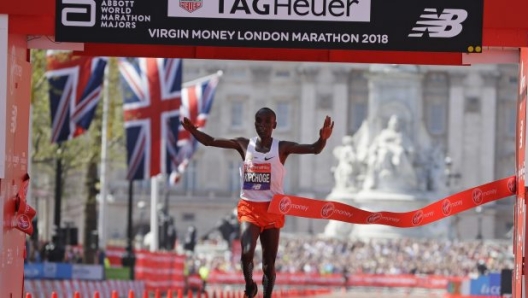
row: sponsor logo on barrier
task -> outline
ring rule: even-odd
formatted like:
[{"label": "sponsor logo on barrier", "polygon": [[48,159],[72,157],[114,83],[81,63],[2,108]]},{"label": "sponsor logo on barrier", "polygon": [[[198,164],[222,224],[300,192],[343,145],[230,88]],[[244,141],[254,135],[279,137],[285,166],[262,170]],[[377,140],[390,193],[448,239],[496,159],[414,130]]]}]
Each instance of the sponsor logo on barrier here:
[{"label": "sponsor logo on barrier", "polygon": [[[62,0],[62,4],[65,6],[61,12],[61,21],[62,25],[66,26],[83,27],[91,27],[95,26],[96,22],[96,2],[93,0]],[[123,0],[118,2],[124,2]]]},{"label": "sponsor logo on barrier", "polygon": [[463,9],[444,9],[439,14],[436,8],[425,8],[423,13],[420,18],[416,23],[416,26],[412,28],[412,32],[407,37],[422,37],[426,34],[431,38],[452,38],[460,34],[463,29],[462,23],[468,18],[468,12]]},{"label": "sponsor logo on barrier", "polygon": [[334,203],[328,202],[321,208],[321,216],[324,218],[328,218],[334,213],[335,209]]},{"label": "sponsor logo on barrier", "polygon": [[10,81],[9,89],[10,95],[13,95],[15,91],[18,87],[18,82],[22,77],[22,67],[17,61],[16,51],[16,47],[14,45],[11,50],[10,61],[11,65],[10,66]]},{"label": "sponsor logo on barrier", "polygon": [[202,0],[180,0],[179,3],[180,7],[189,12],[190,13],[191,13],[201,8],[202,6]]},{"label": "sponsor logo on barrier", "polygon": [[375,223],[379,221],[382,217],[382,214],[380,213],[374,213],[367,217],[366,222],[369,223]]},{"label": "sponsor logo on barrier", "polygon": [[17,128],[18,106],[17,108],[17,106],[13,104],[11,107],[11,118],[10,129],[9,131],[13,134],[16,132]]},{"label": "sponsor logo on barrier", "polygon": [[452,207],[451,203],[449,199],[445,199],[442,203],[442,211],[445,216],[451,215]]},{"label": "sponsor logo on barrier", "polygon": [[[280,1],[262,0],[234,0],[208,1],[202,4],[203,0],[168,0],[168,16],[175,17],[187,17],[227,18],[238,19],[272,19],[314,21],[333,21],[356,22],[369,22],[371,15],[371,1],[346,0],[320,1],[315,0],[305,1],[301,4],[297,1],[285,1],[285,3],[280,3]],[[186,15],[179,9],[175,6],[175,2],[179,2],[179,7],[185,11],[191,13],[197,10],[203,6],[204,8],[199,15]]]}]

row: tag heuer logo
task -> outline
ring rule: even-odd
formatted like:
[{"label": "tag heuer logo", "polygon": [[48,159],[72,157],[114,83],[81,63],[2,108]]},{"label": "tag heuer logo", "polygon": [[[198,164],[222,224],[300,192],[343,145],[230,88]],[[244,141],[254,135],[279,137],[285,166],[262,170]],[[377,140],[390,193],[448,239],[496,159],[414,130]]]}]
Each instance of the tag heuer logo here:
[{"label": "tag heuer logo", "polygon": [[202,7],[202,0],[180,0],[179,3],[181,8],[182,8],[191,13],[197,10]]}]

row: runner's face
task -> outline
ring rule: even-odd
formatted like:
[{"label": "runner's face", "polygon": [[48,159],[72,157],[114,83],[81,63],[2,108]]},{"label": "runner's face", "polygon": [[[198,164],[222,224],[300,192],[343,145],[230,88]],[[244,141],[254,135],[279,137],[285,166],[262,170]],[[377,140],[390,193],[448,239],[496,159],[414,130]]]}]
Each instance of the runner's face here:
[{"label": "runner's face", "polygon": [[276,120],[272,113],[264,111],[262,112],[258,112],[255,117],[255,128],[258,135],[261,138],[271,137],[272,132],[275,127],[276,123]]}]

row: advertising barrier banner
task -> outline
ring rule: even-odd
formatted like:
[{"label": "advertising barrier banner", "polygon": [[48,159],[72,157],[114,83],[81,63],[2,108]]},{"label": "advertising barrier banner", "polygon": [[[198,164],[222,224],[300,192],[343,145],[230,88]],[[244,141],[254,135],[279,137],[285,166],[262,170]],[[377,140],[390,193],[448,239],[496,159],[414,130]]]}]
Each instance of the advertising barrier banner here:
[{"label": "advertising barrier banner", "polygon": [[104,279],[103,266],[97,265],[71,264],[65,263],[32,263],[24,265],[24,279],[43,279],[64,280],[68,279],[83,280],[90,280],[95,281]]},{"label": "advertising barrier banner", "polygon": [[447,52],[481,52],[483,20],[483,0],[460,1],[456,0],[414,0],[392,1],[370,0],[195,0],[159,0],[145,1],[123,0],[56,0],[56,41],[69,42],[93,42],[205,46],[328,49],[388,50]]}]

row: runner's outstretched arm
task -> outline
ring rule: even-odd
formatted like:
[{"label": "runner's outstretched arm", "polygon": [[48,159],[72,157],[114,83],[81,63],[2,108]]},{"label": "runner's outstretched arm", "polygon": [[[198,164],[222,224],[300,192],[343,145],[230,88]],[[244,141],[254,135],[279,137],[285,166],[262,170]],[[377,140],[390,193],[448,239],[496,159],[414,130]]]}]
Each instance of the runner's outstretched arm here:
[{"label": "runner's outstretched arm", "polygon": [[326,116],[324,123],[322,127],[319,132],[319,139],[315,142],[311,144],[301,144],[294,142],[287,141],[281,142],[281,159],[284,161],[289,154],[318,154],[325,148],[326,144],[326,140],[331,136],[333,129],[334,123],[330,117]]},{"label": "runner's outstretched arm", "polygon": [[244,159],[245,151],[246,146],[247,148],[248,139],[244,138],[229,139],[221,138],[217,138],[213,137],[206,133],[198,129],[191,120],[186,117],[181,121],[182,126],[194,136],[197,141],[206,146],[218,147],[219,148],[234,149],[238,151]]}]

